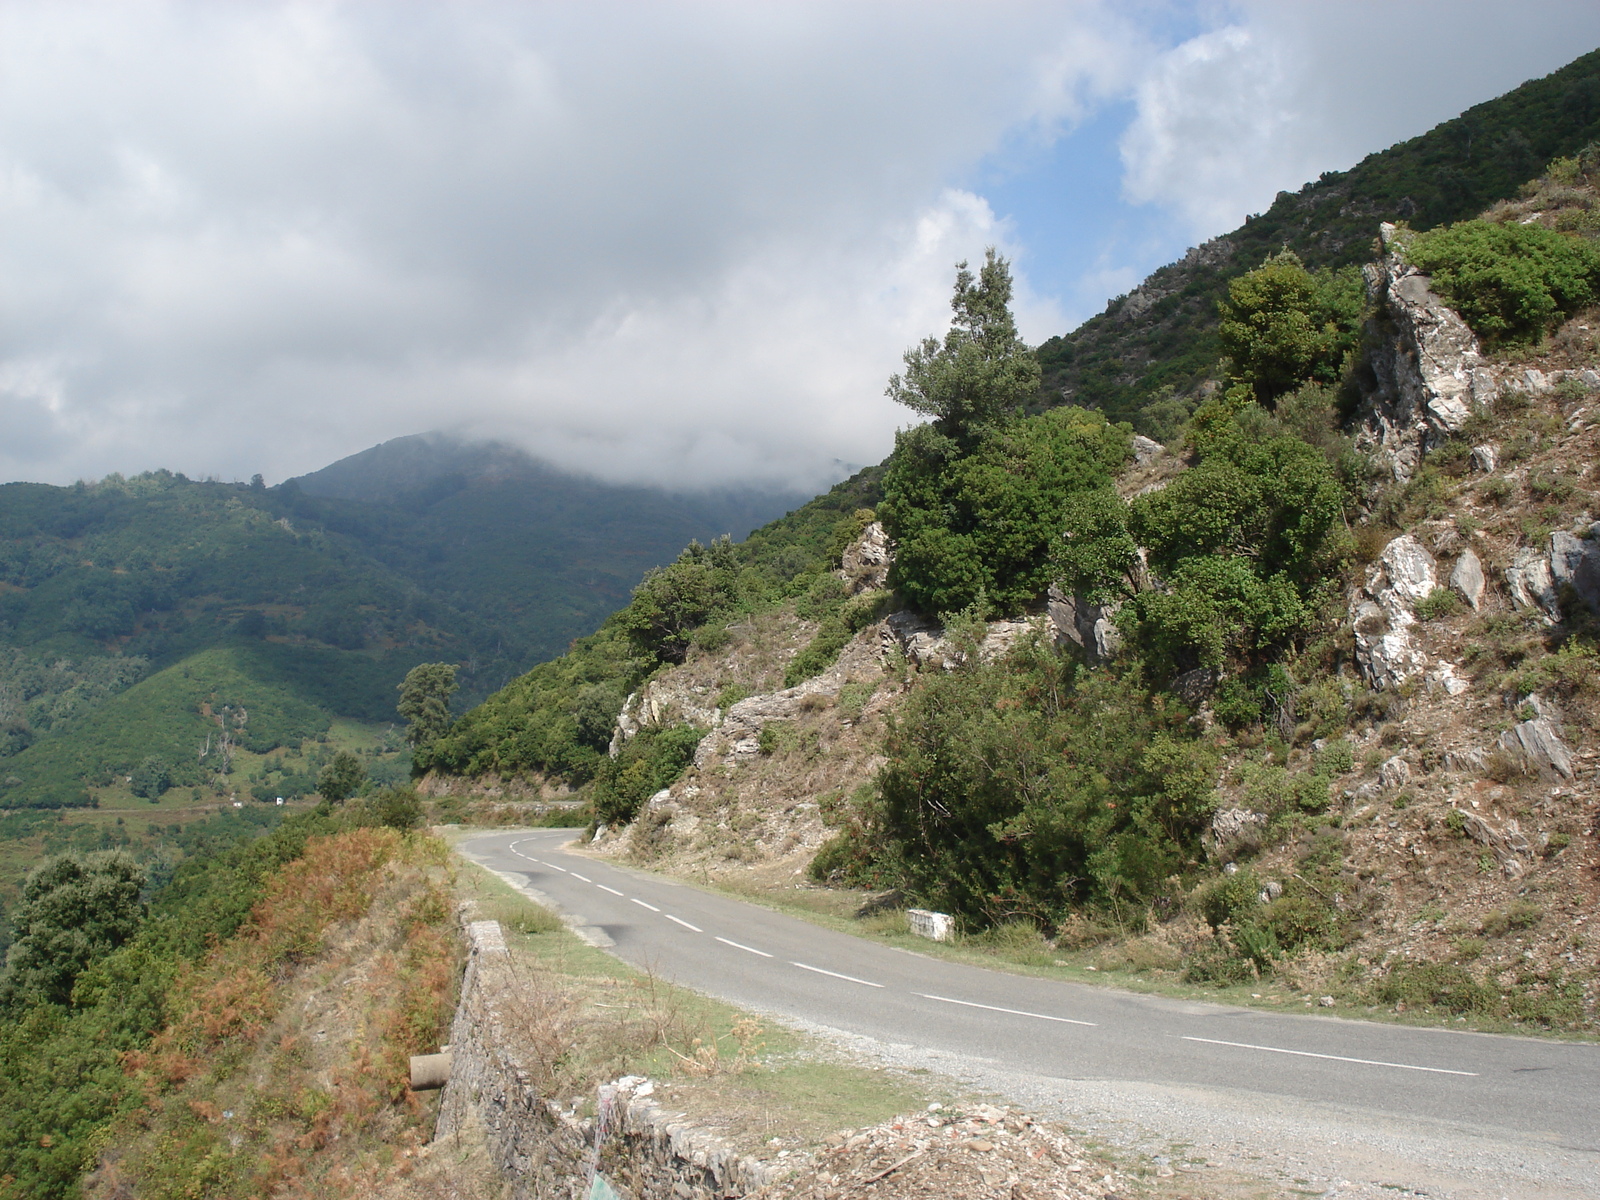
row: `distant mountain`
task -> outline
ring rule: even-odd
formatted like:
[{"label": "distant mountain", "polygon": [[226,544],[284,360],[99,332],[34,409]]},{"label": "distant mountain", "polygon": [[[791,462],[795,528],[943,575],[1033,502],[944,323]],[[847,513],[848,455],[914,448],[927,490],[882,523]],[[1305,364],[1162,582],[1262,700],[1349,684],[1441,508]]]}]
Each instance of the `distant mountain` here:
[{"label": "distant mountain", "polygon": [[389,442],[276,488],[195,481],[164,471],[67,487],[22,483],[0,486],[0,807],[76,806],[155,755],[177,771],[175,757],[219,711],[247,714],[244,739],[257,743],[280,725],[298,740],[340,718],[393,721],[396,686],[408,668],[423,660],[460,663],[461,704],[471,704],[601,624],[650,567],[671,561],[689,540],[743,534],[797,506],[804,497],[758,492],[685,494],[605,484],[557,471],[508,446],[423,435]]},{"label": "distant mountain", "polygon": [[1418,230],[1473,217],[1496,200],[1509,198],[1554,157],[1571,155],[1600,136],[1600,52],[1589,52],[1556,72],[1472,108],[1420,136],[1366,157],[1350,171],[1328,171],[1295,194],[1281,191],[1269,209],[1160,270],[1071,333],[1047,340],[1037,351],[1043,372],[1039,409],[1067,402],[1101,409],[1113,420],[1131,420],[1140,431],[1163,439],[1185,415],[1170,399],[1190,396],[1214,371],[1221,352],[1216,340],[1217,306],[1229,279],[1258,266],[1268,255],[1288,247],[1311,267],[1354,265],[1369,258],[1379,222],[1405,220]]},{"label": "distant mountain", "polygon": [[501,646],[516,646],[516,657],[529,664],[560,654],[572,639],[587,633],[624,602],[646,569],[672,560],[687,542],[727,535],[737,540],[812,498],[804,493],[727,489],[696,492],[611,484],[559,470],[501,442],[466,442],[436,432],[394,439],[285,484],[279,490],[294,510],[356,540],[372,557],[429,593],[497,628]]}]

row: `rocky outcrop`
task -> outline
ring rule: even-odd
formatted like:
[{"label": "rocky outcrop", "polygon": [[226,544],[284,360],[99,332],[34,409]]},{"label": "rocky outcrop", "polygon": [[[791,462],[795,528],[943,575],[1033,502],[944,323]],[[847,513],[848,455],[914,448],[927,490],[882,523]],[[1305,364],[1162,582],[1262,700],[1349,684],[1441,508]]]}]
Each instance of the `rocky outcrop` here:
[{"label": "rocky outcrop", "polygon": [[1357,446],[1386,464],[1395,480],[1406,481],[1414,474],[1424,454],[1463,428],[1475,405],[1490,404],[1500,385],[1495,374],[1485,366],[1475,336],[1460,316],[1431,291],[1428,277],[1406,262],[1393,225],[1385,223],[1380,230],[1387,253],[1364,269],[1369,296],[1380,309],[1368,359],[1373,385],[1362,404]]},{"label": "rocky outcrop", "polygon": [[1560,619],[1559,599],[1551,569],[1549,554],[1534,547],[1524,547],[1516,552],[1511,565],[1505,571],[1506,584],[1512,601],[1516,607],[1535,610],[1548,623],[1554,623]]},{"label": "rocky outcrop", "polygon": [[1437,586],[1436,564],[1432,555],[1411,535],[1403,535],[1390,542],[1368,574],[1365,588],[1355,591],[1350,607],[1358,665],[1370,685],[1376,689],[1394,688],[1428,670],[1429,659],[1416,643],[1411,629],[1416,623],[1414,606]]},{"label": "rocky outcrop", "polygon": [[[906,610],[889,615],[884,624],[882,637],[885,651],[900,650],[919,670],[936,669],[953,670],[962,660],[962,653],[945,635],[944,626],[935,618]],[[990,661],[1005,654],[1023,637],[1036,627],[1034,621],[1019,617],[991,621],[979,646],[979,656],[982,661]],[[1046,628],[1048,632],[1060,642],[1056,630]]]},{"label": "rocky outcrop", "polygon": [[1522,875],[1532,854],[1532,849],[1526,837],[1521,833],[1519,822],[1514,818],[1507,820],[1504,826],[1497,827],[1479,815],[1467,809],[1458,807],[1456,811],[1461,815],[1463,831],[1470,837],[1487,847],[1493,854],[1507,876],[1515,879]]},{"label": "rocky outcrop", "polygon": [[1544,715],[1522,722],[1501,735],[1497,743],[1499,749],[1523,760],[1545,777],[1571,779],[1574,774],[1571,754],[1560,737],[1551,719]]},{"label": "rocky outcrop", "polygon": [[1047,596],[1047,615],[1053,638],[1059,647],[1072,643],[1083,652],[1091,664],[1112,658],[1123,644],[1121,634],[1114,622],[1116,607],[1093,604],[1079,595],[1066,593],[1052,583]]},{"label": "rocky outcrop", "polygon": [[1591,528],[1588,535],[1581,538],[1565,531],[1558,531],[1551,536],[1550,553],[1551,577],[1557,589],[1570,588],[1578,600],[1596,612],[1600,612],[1600,543],[1594,536],[1595,530]]},{"label": "rocky outcrop", "polygon": [[1480,609],[1486,586],[1481,561],[1473,550],[1465,548],[1458,557],[1450,577],[1450,585],[1468,604],[1475,612]]},{"label": "rocky outcrop", "polygon": [[681,684],[669,678],[648,681],[642,688],[627,697],[619,714],[609,749],[610,756],[616,757],[622,745],[645,727],[675,724],[685,722],[715,729],[724,717],[706,686]]},{"label": "rocky outcrop", "polygon": [[847,590],[852,594],[886,587],[888,574],[893,562],[893,553],[889,538],[881,522],[873,521],[865,528],[860,536],[843,551],[839,577],[845,582]]}]

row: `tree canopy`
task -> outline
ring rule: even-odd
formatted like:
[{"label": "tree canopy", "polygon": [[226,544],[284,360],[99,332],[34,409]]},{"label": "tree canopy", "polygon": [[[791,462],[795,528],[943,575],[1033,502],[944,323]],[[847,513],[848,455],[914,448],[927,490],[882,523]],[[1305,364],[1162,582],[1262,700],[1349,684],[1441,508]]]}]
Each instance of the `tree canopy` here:
[{"label": "tree canopy", "polygon": [[129,940],[138,930],[143,914],[139,893],[145,881],[144,873],[129,853],[120,850],[81,856],[73,853],[48,860],[27,875],[15,916],[17,934],[7,957],[6,990],[14,997],[66,1005],[78,977],[89,965]]},{"label": "tree canopy", "polygon": [[965,262],[959,262],[951,305],[954,315],[943,340],[930,336],[904,354],[905,373],[892,375],[885,393],[892,399],[934,419],[942,434],[964,442],[1018,413],[1039,389],[1040,370],[1037,360],[1018,335],[1010,307],[1012,284],[1008,263],[991,246],[976,277]]}]

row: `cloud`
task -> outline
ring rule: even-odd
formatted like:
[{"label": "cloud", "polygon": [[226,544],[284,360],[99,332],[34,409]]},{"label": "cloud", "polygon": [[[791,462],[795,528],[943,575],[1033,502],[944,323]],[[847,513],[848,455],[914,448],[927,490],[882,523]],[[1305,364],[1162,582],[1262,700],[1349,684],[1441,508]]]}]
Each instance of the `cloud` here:
[{"label": "cloud", "polygon": [[1278,190],[1293,190],[1327,170],[1349,168],[1367,154],[1419,134],[1469,107],[1558,68],[1600,41],[1600,9],[1591,3],[1560,0],[1518,5],[1447,0],[1416,0],[1402,5],[1376,0],[1286,4],[1276,0],[1249,0],[1225,10],[1225,20],[1157,56],[1135,88],[1136,114],[1121,142],[1125,195],[1133,201],[1172,209],[1194,241],[1237,227],[1245,215],[1266,210]]},{"label": "cloud", "polygon": [[[1547,16],[1432,0],[1393,9],[1363,0],[1317,5],[1018,0],[1005,3],[582,3],[365,4],[356,0],[86,0],[0,6],[0,476],[54,481],[162,466],[191,473],[284,478],[390,437],[436,427],[515,439],[561,463],[620,480],[822,486],[846,463],[876,462],[909,416],[881,395],[906,346],[945,325],[953,263],[996,243],[1017,258],[1019,324],[1035,342],[1065,329],[1065,312],[1098,309],[1090,292],[1125,290],[1140,274],[1304,181],[1556,65],[1600,35],[1594,6],[1546,0]],[[1122,241],[1083,255],[1082,277],[1039,293],[1029,283],[1030,251],[1072,166],[1038,182],[1028,229],[985,198],[979,167],[1013,152],[1021,164],[1074,154],[1072,131],[1131,104],[1132,123],[1101,169],[1111,210],[1086,201],[1072,217],[1086,239],[1122,227]]]},{"label": "cloud", "polygon": [[[755,479],[816,486],[851,461],[878,459],[904,416],[880,395],[904,345],[943,324],[953,262],[1008,236],[983,201],[948,185],[1012,128],[1056,129],[1121,80],[1143,35],[1093,4],[1041,5],[440,5],[123,3],[9,6],[0,11],[0,331],[0,466],[9,476],[53,479],[162,465],[195,473],[287,475],[394,435],[441,426],[516,438],[562,462],[616,478],[715,483]],[[1048,334],[1059,317],[1045,299],[1028,299],[1026,316]]]}]

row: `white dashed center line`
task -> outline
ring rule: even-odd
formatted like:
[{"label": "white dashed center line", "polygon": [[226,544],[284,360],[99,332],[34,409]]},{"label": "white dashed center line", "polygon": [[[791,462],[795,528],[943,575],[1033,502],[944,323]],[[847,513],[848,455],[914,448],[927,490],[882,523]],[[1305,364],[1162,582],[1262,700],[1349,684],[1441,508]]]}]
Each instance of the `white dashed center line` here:
[{"label": "white dashed center line", "polygon": [[1026,1011],[1017,1010],[922,993],[912,993],[927,999],[968,1007],[1062,1023],[1094,1027],[1097,1023]]},{"label": "white dashed center line", "polygon": [[881,988],[886,985],[831,971],[798,962],[791,962],[792,965],[805,970],[846,981],[875,988]]},{"label": "white dashed center line", "polygon": [[566,869],[552,863],[547,863],[545,864],[541,864],[562,873],[568,873]]},{"label": "white dashed center line", "polygon": [[768,953],[719,936],[715,936],[715,940],[735,948],[766,958],[773,958],[774,956]]},{"label": "white dashed center line", "polygon": [[696,933],[703,933],[702,929],[688,922],[670,914],[664,914],[667,919]]},{"label": "white dashed center line", "polygon": [[659,913],[661,910],[655,906],[637,898],[630,898],[632,902],[653,912]]},{"label": "white dashed center line", "polygon": [[598,884],[594,885],[607,892],[620,897],[625,894],[620,891],[606,885],[597,883]]},{"label": "white dashed center line", "polygon": [[593,882],[589,878],[574,871],[570,873],[574,878],[586,882]]},{"label": "white dashed center line", "polygon": [[1183,1040],[1225,1046],[1358,1064],[1460,1076],[1478,1076],[1477,1072],[1465,1071],[1358,1058],[1265,1046],[1189,1036],[1184,1036]]}]

